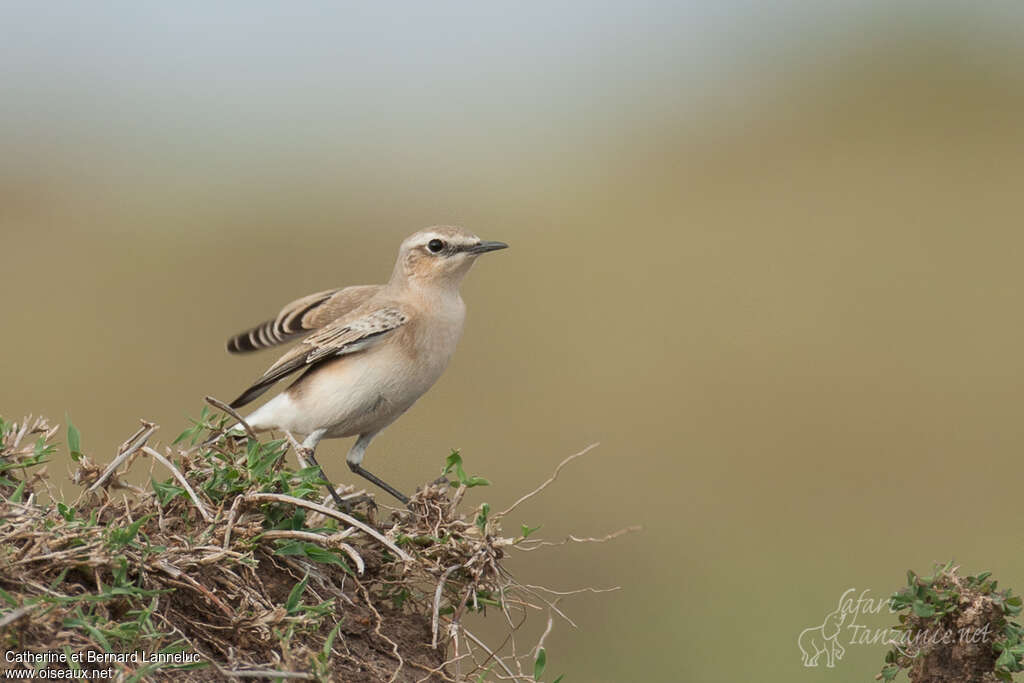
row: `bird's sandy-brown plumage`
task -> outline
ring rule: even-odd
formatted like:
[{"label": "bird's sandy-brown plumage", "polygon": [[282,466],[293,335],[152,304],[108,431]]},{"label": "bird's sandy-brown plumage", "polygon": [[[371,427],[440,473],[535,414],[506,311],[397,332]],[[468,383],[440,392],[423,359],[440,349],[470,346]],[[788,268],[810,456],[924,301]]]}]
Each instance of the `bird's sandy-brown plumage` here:
[{"label": "bird's sandy-brown plumage", "polygon": [[305,296],[284,306],[276,317],[230,338],[227,342],[227,350],[232,353],[247,353],[286,343],[310,331],[325,326],[353,310],[382,289],[383,285],[362,285],[324,291]]},{"label": "bird's sandy-brown plumage", "polygon": [[229,405],[233,408],[239,408],[251,402],[267,391],[276,382],[302,369],[311,370],[322,362],[361,351],[408,320],[408,316],[399,307],[378,307],[364,306],[319,328],[282,356],[253,384]]},{"label": "bird's sandy-brown plumage", "polygon": [[346,458],[351,469],[402,499],[406,498],[361,467],[362,456],[371,439],[408,409],[439,378],[453,353],[462,331],[465,307],[457,289],[478,255],[508,246],[500,242],[486,242],[460,228],[444,226],[417,232],[403,242],[389,283],[327,290],[304,297],[285,306],[275,318],[229,339],[228,351],[247,352],[281,344],[306,334],[296,346],[288,351],[230,405],[236,409],[256,399],[277,382],[293,374],[302,373],[291,386],[245,418],[254,430],[283,429],[305,438],[304,445],[313,450],[321,438],[360,435]]}]

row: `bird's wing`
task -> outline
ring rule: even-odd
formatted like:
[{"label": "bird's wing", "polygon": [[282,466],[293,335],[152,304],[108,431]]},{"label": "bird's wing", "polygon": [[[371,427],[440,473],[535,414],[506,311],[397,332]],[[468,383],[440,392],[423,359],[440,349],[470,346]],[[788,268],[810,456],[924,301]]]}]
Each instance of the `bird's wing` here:
[{"label": "bird's wing", "polygon": [[323,291],[300,298],[284,306],[276,317],[230,338],[227,342],[227,350],[232,353],[245,353],[283,344],[312,330],[318,329],[350,313],[368,300],[379,291],[381,285],[364,285]]},{"label": "bird's wing", "polygon": [[350,315],[339,318],[315,331],[286,353],[251,386],[230,404],[232,408],[241,407],[260,396],[279,380],[297,371],[311,367],[328,359],[352,354],[363,350],[377,343],[408,321],[408,315],[395,305],[357,311]]}]

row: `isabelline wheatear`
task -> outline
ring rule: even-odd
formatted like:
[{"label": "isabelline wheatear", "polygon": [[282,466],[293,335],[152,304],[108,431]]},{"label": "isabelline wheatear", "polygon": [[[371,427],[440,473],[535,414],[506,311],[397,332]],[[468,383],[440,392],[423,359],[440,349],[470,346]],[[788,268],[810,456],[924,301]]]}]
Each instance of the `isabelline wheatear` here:
[{"label": "isabelline wheatear", "polygon": [[[463,330],[465,306],[459,292],[460,283],[479,255],[509,246],[501,242],[485,241],[457,227],[434,227],[413,234],[403,242],[390,280],[384,285],[356,286],[314,293],[286,305],[275,318],[227,340],[227,349],[234,353],[249,352],[281,344],[306,334],[302,341],[280,358],[254,383],[230,404],[236,409],[256,399],[282,379],[300,371],[301,375],[285,390],[244,418],[254,431],[285,430],[302,438],[306,457],[316,464],[313,453],[323,438],[359,436],[346,457],[349,468],[407,504],[409,498],[362,467],[365,451],[373,438],[412,406],[439,378],[452,355]],[[331,486],[331,493],[340,505],[341,501]]]}]

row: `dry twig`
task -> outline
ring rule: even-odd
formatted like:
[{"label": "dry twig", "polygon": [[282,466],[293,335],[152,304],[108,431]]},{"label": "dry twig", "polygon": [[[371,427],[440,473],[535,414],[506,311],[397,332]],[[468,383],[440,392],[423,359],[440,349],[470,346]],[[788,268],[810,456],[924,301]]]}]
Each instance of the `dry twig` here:
[{"label": "dry twig", "polygon": [[[30,484],[46,482],[43,473],[27,474],[15,497],[13,487],[0,485],[0,546],[10,551],[0,559],[0,586],[17,601],[15,608],[0,603],[0,635],[6,636],[17,622],[19,643],[55,649],[105,649],[102,641],[143,627],[117,623],[133,614],[148,615],[148,642],[153,651],[174,645],[199,654],[209,668],[190,671],[163,669],[145,675],[178,682],[225,678],[349,679],[359,669],[387,681],[470,680],[497,666],[484,678],[521,681],[532,680],[526,673],[552,630],[555,613],[572,624],[553,596],[610,590],[594,588],[559,591],[519,582],[501,565],[510,549],[527,550],[572,542],[602,542],[631,529],[599,538],[569,537],[560,542],[505,537],[500,534],[500,519],[551,484],[565,465],[588,452],[593,446],[563,460],[550,478],[480,527],[458,509],[468,487],[435,483],[418,490],[408,509],[395,510],[388,530],[298,495],[274,492],[303,481],[299,474],[283,471],[279,451],[280,445],[231,442],[178,449],[173,459],[147,444],[157,427],[145,421],[104,468],[82,456],[75,481],[88,482],[88,492],[114,483],[135,492],[135,496],[84,496],[62,509],[37,505]],[[25,420],[0,432],[0,463],[28,461],[38,449],[26,440],[33,433],[50,440],[57,431],[43,420]],[[160,487],[161,496],[119,481],[141,452],[167,468],[184,495]],[[504,641],[493,649],[465,628],[465,615],[496,605],[509,625]],[[515,635],[531,614],[547,609],[549,619],[534,647],[518,652]],[[259,481],[239,464],[262,459],[266,477]],[[215,399],[207,401],[251,431],[239,415]],[[128,664],[117,664],[123,678],[141,673]],[[313,513],[288,518],[290,505]],[[335,643],[325,642],[333,624],[338,624]],[[342,556],[351,561],[355,575],[340,566]],[[109,647],[131,649],[139,646],[115,641]]]}]

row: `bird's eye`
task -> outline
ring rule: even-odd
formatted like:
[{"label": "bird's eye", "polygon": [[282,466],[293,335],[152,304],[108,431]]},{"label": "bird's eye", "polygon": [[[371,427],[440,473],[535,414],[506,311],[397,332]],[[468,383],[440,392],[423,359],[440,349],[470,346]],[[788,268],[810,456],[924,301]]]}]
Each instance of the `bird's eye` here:
[{"label": "bird's eye", "polygon": [[438,239],[433,239],[428,242],[427,246],[429,251],[435,254],[440,252],[445,248],[445,244],[442,240]]}]

